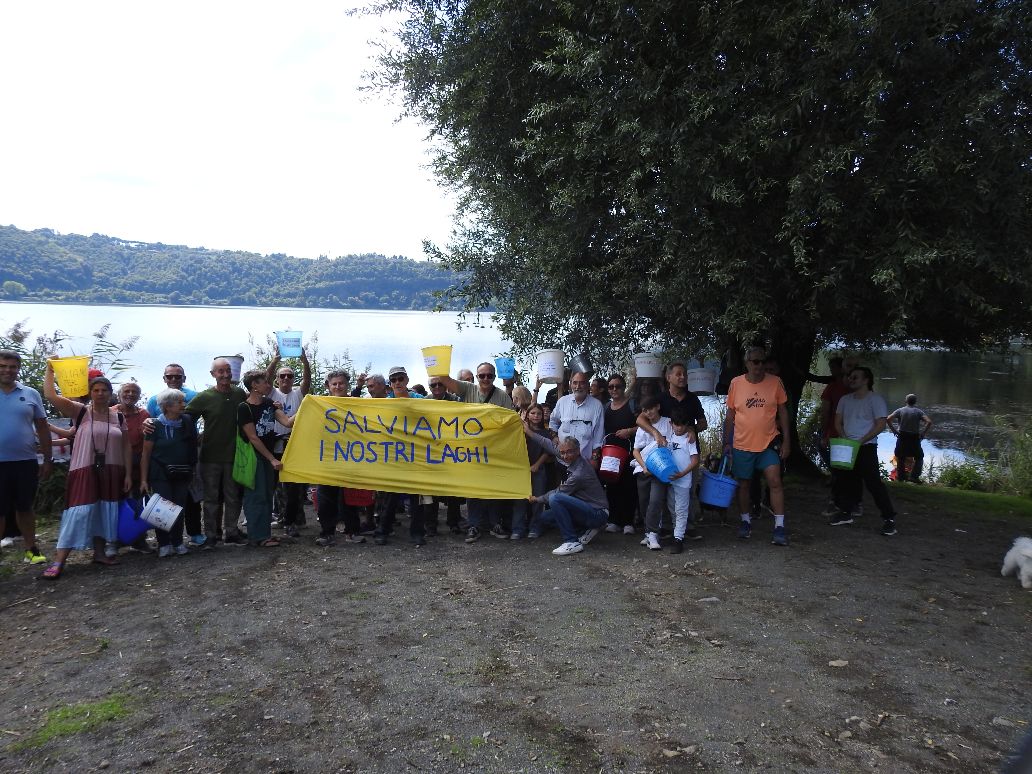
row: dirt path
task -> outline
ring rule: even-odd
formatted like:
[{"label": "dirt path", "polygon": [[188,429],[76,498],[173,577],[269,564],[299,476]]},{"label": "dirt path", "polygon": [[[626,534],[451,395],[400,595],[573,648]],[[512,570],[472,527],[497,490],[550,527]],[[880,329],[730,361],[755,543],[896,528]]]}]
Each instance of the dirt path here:
[{"label": "dirt path", "polygon": [[[1015,534],[1032,534],[1032,522],[931,511],[915,488],[899,493],[900,535],[884,539],[876,517],[832,529],[819,516],[824,490],[793,487],[789,490],[791,548],[769,545],[769,522],[758,522],[752,541],[743,543],[711,513],[701,543],[679,556],[647,551],[630,537],[603,534],[580,555],[559,559],[549,553],[557,540],[504,542],[486,536],[471,547],[449,535],[416,550],[401,538],[390,544],[315,548],[312,528],[300,543],[275,550],[231,548],[168,560],[134,554],[113,570],[74,564],[55,585],[36,580],[39,570],[16,565],[0,583],[4,646],[0,766],[3,771],[75,771],[324,772],[753,771],[994,772],[1027,730],[1032,713],[1032,595],[998,573],[1003,554]],[[90,702],[75,718],[94,726],[79,733],[57,727],[51,709]]]}]

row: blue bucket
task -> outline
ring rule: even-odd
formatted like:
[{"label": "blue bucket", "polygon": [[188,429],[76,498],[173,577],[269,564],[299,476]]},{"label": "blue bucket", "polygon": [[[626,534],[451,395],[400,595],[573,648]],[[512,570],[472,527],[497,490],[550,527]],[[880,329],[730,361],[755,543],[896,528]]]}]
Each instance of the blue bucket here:
[{"label": "blue bucket", "polygon": [[281,357],[288,358],[300,357],[303,351],[302,346],[302,337],[303,335],[301,331],[289,331],[277,331],[276,333],[278,350]]},{"label": "blue bucket", "polygon": [[667,447],[657,447],[648,455],[645,461],[647,469],[651,474],[664,483],[669,483],[671,476],[677,473],[679,469],[674,459],[672,451]]},{"label": "blue bucket", "polygon": [[124,545],[130,545],[147,532],[152,526],[141,518],[142,504],[134,498],[127,498],[119,503],[117,536],[118,542]]},{"label": "blue bucket", "polygon": [[514,377],[515,371],[515,361],[513,358],[503,357],[495,358],[496,371],[498,378],[505,379],[510,379]]},{"label": "blue bucket", "polygon": [[721,508],[727,508],[732,504],[739,483],[733,478],[712,473],[708,471],[702,471],[701,485],[699,495],[700,501],[708,505]]}]

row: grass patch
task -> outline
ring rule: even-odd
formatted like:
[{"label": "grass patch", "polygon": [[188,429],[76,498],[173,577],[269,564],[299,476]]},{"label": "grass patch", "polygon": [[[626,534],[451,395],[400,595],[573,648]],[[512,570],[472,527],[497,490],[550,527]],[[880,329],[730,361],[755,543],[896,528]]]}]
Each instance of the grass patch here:
[{"label": "grass patch", "polygon": [[344,595],[344,599],[348,601],[362,601],[371,599],[373,596],[371,592],[360,590],[356,591]]},{"label": "grass patch", "polygon": [[980,492],[924,485],[920,486],[905,484],[889,484],[890,495],[899,503],[905,503],[924,508],[940,510],[946,515],[961,517],[967,521],[975,520],[982,521],[989,519],[1009,523],[1032,522],[1032,499],[1022,496]]},{"label": "grass patch", "polygon": [[109,722],[128,716],[131,712],[128,696],[122,695],[114,695],[104,700],[64,706],[48,712],[43,726],[25,739],[10,746],[12,751],[39,747],[53,740],[89,731]]}]

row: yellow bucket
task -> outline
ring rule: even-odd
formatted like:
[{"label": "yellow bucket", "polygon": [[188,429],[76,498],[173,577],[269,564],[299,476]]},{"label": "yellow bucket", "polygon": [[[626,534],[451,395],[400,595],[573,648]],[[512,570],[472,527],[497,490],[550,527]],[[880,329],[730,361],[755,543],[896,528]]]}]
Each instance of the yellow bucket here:
[{"label": "yellow bucket", "polygon": [[422,353],[424,362],[428,376],[448,376],[450,373],[450,366],[452,351],[452,345],[442,345],[438,346],[422,347]]},{"label": "yellow bucket", "polygon": [[90,356],[70,356],[49,359],[62,393],[65,397],[72,398],[85,396],[89,394],[89,383],[88,376]]}]

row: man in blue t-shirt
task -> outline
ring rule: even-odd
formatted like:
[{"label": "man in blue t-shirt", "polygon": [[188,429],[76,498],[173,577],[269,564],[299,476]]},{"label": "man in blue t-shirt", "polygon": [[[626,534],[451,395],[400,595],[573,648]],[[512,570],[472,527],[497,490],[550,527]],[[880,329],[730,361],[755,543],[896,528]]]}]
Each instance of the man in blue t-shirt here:
[{"label": "man in blue t-shirt", "polygon": [[[34,501],[39,481],[48,478],[52,470],[50,432],[42,401],[38,391],[17,381],[22,356],[11,350],[0,350],[0,535],[4,533],[6,511],[11,505],[26,547],[23,561],[33,564],[43,564],[47,561],[36,545]],[[37,447],[44,460],[41,469],[37,461]]]},{"label": "man in blue t-shirt", "polygon": [[[185,371],[182,365],[174,363],[169,363],[164,370],[163,377],[165,388],[181,390],[185,394],[187,404],[197,394],[195,390],[190,389],[184,386],[185,378]],[[155,394],[149,398],[147,405],[147,412],[150,417],[157,417],[160,412]]]}]

